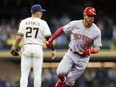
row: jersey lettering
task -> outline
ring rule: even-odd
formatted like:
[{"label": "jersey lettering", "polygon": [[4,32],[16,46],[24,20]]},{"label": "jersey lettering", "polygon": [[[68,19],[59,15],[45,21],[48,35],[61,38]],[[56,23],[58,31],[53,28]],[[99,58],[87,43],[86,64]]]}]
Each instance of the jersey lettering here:
[{"label": "jersey lettering", "polygon": [[75,33],[73,33],[73,37],[76,39],[79,39],[80,38],[86,41],[90,41],[93,40],[89,37],[81,34]]},{"label": "jersey lettering", "polygon": [[37,36],[39,28],[37,28],[27,27],[26,30],[26,37],[29,37],[27,38],[32,37],[32,32],[35,31],[34,39],[35,38],[37,38]]},{"label": "jersey lettering", "polygon": [[[85,35],[79,34],[78,33],[73,33],[73,36],[75,39],[82,39],[83,40],[83,42],[81,42],[81,44],[83,43],[82,47],[84,49],[85,47],[88,48],[88,47],[91,47],[93,43],[93,40],[89,37]],[[84,42],[84,43],[83,42]]]}]

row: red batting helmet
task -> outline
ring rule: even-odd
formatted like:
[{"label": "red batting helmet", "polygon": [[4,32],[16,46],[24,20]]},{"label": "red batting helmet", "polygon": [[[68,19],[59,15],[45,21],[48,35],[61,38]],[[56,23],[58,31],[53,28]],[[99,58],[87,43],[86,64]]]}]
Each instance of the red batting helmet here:
[{"label": "red batting helmet", "polygon": [[83,14],[88,15],[96,15],[96,10],[92,7],[86,7],[83,13]]}]

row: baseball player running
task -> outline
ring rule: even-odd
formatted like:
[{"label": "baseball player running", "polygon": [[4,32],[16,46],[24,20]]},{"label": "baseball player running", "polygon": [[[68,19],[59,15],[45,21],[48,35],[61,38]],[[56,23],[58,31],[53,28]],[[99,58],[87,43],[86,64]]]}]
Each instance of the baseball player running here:
[{"label": "baseball player running", "polygon": [[[42,5],[36,4],[32,6],[31,9],[32,16],[21,21],[19,28],[18,33],[16,37],[16,41],[14,45],[12,46],[11,51],[16,52],[16,48],[17,48],[23,36],[24,45],[21,50],[22,50],[21,61],[21,72],[20,87],[27,87],[28,83],[28,78],[31,66],[33,67],[34,75],[34,87],[41,87],[41,75],[43,59],[43,47],[42,47],[45,40],[49,40],[51,33],[51,32],[46,21],[45,21],[41,19],[42,15],[45,10],[46,9],[44,9],[40,6]],[[56,53],[53,46],[51,46],[52,51],[51,55],[53,59],[54,57],[55,59]]]},{"label": "baseball player running", "polygon": [[72,38],[70,43],[69,44],[69,48],[67,52],[64,56],[59,65],[57,69],[57,74],[59,78],[58,82],[56,83],[55,87],[72,87],[74,84],[76,79],[77,79],[81,76],[85,69],[88,63],[90,58],[90,54],[94,54],[99,52],[102,45],[101,40],[101,32],[99,28],[93,23],[96,15],[96,10],[92,7],[88,7],[84,9],[83,15],[84,19],[82,20],[76,20],[69,23],[64,26],[59,28],[53,35],[46,43],[46,45],[49,49],[51,47],[53,40],[57,38],[59,36],[64,33],[71,35]]}]

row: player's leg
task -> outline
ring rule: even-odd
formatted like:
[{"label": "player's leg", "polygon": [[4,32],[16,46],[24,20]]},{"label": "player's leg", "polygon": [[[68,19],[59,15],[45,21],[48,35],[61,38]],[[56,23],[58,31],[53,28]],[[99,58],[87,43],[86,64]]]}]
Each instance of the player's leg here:
[{"label": "player's leg", "polygon": [[58,68],[57,69],[57,74],[59,78],[58,82],[56,83],[55,87],[59,87],[65,82],[66,78],[66,76],[73,65],[71,58],[71,55],[68,53],[66,53],[62,60],[59,64]]},{"label": "player's leg", "polygon": [[30,72],[31,64],[31,57],[29,57],[25,55],[22,54],[21,61],[21,74],[20,83],[20,87],[27,87],[28,83],[28,77]]},{"label": "player's leg", "polygon": [[43,53],[41,52],[37,53],[39,54],[34,54],[33,57],[33,63],[34,77],[34,87],[41,87],[41,75],[42,71],[43,57]]},{"label": "player's leg", "polygon": [[[84,60],[84,59],[77,59],[77,60],[74,60],[74,63],[75,64],[69,72],[67,76],[66,83],[68,86],[73,86],[75,82],[76,79],[78,79],[82,74],[83,73],[88,63],[88,60]],[[63,87],[67,87],[67,86],[63,86]],[[77,60],[78,60],[78,61]]]},{"label": "player's leg", "polygon": [[62,87],[72,87],[74,84],[76,79],[80,77],[84,70],[82,70],[80,71],[75,68],[73,68],[69,73],[67,77],[66,81],[63,85]]}]

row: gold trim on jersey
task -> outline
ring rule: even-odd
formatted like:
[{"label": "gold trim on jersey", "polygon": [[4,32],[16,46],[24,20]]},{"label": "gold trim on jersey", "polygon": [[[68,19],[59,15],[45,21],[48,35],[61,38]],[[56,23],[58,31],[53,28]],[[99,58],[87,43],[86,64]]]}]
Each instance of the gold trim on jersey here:
[{"label": "gold trim on jersey", "polygon": [[23,33],[18,32],[17,35],[23,36]]},{"label": "gold trim on jersey", "polygon": [[46,37],[53,35],[51,34],[49,34],[47,35],[43,36]]}]

